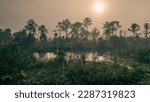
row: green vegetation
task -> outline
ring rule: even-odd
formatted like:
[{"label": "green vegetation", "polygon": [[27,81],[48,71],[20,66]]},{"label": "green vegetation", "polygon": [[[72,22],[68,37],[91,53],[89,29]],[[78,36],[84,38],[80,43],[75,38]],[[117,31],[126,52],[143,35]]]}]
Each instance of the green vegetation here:
[{"label": "green vegetation", "polygon": [[[78,22],[73,23],[68,19],[58,22],[54,31],[54,38],[48,38],[47,34],[48,32],[47,28],[43,25],[39,25],[32,19],[28,21],[24,28],[20,31],[13,34],[9,28],[5,30],[0,29],[0,84],[41,84],[45,85],[58,84],[73,85],[71,84],[81,85],[85,84],[90,85],[96,84],[97,85],[102,85],[106,84],[109,85],[113,85],[120,84],[118,85],[127,84],[150,84],[150,45],[149,30],[150,28],[148,22],[143,25],[144,33],[139,33],[141,28],[138,24],[134,23],[130,26],[128,30],[132,33],[132,36],[128,36],[127,32],[121,29],[120,21],[115,21],[105,22],[103,28],[103,34],[97,28],[89,29],[90,25],[92,25],[92,20],[88,17],[81,22],[77,21]],[[96,52],[102,55],[106,55],[106,54],[110,57],[109,60],[99,62],[93,61],[86,61],[86,57],[84,54],[86,52]],[[56,53],[56,58],[45,62],[41,62],[37,60],[34,56],[35,52],[41,53],[52,52]],[[66,52],[84,53],[77,59],[65,60]]]}]

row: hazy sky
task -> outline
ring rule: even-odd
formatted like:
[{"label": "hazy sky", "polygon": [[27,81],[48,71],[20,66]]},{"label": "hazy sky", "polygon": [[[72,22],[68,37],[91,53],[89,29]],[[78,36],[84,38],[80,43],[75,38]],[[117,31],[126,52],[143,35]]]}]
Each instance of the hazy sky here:
[{"label": "hazy sky", "polygon": [[102,23],[106,21],[116,20],[120,21],[122,26],[123,25],[126,29],[131,23],[135,22],[141,25],[142,26],[144,22],[149,22],[150,24],[150,0],[100,0],[104,3],[105,7],[105,8],[104,12],[98,14],[98,13],[94,12],[93,7],[94,2],[99,0],[1,0],[0,1],[0,28],[4,28],[3,29],[8,27],[15,31],[21,30],[29,19],[34,19],[40,26],[40,24],[44,24],[49,30],[50,35],[53,29],[55,29],[57,22],[62,20],[63,19],[69,18],[72,22],[78,21],[82,21],[85,17],[89,17],[92,18],[94,24],[92,25],[100,29],[102,27]]}]

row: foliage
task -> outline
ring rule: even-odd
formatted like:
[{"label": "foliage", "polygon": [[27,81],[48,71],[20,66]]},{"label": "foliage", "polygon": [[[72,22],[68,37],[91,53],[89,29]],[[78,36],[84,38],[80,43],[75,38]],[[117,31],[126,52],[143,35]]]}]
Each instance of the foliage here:
[{"label": "foliage", "polygon": [[[50,85],[54,84],[55,85],[59,84],[72,85],[72,84],[79,85],[85,84],[92,85],[105,85],[103,84],[112,85],[120,85],[127,84],[125,85],[138,84],[150,84],[150,69],[149,65],[150,61],[150,48],[149,27],[149,23],[144,23],[144,32],[145,38],[140,37],[137,32],[140,30],[140,26],[134,22],[128,30],[133,33],[134,37],[126,36],[122,36],[128,34],[121,29],[120,21],[108,21],[104,23],[103,28],[104,32],[102,34],[98,28],[88,29],[92,24],[91,18],[87,17],[81,22],[77,21],[73,23],[68,19],[63,20],[57,24],[53,39],[48,39],[47,35],[48,31],[45,25],[38,26],[38,24],[32,19],[28,21],[24,28],[20,31],[13,34],[11,33],[11,29],[0,29],[0,84],[23,84]],[[108,60],[100,62],[92,61],[86,61],[86,57],[83,52],[96,52],[101,54],[104,56],[109,56]],[[54,52],[56,55],[55,59],[49,61],[41,62],[35,59],[34,53],[45,53],[48,52]],[[74,52],[83,53],[78,59],[66,60],[66,52]],[[63,36],[64,33],[67,36]]]},{"label": "foliage", "polygon": [[47,36],[46,35],[47,31],[48,31],[44,25],[41,25],[38,30],[39,30],[40,34],[40,40],[43,41],[47,41]]},{"label": "foliage", "polygon": [[148,33],[149,35],[150,33],[149,31],[150,27],[149,23],[145,23],[144,26],[145,31],[144,32],[146,38],[148,37]]},{"label": "foliage", "polygon": [[97,63],[93,62],[84,64],[79,61],[73,62],[67,62],[67,64],[60,65],[56,64],[58,65],[54,64],[57,63],[54,61],[49,62],[44,64],[41,63],[41,67],[39,67],[35,69],[25,71],[26,75],[22,83],[24,84],[28,84],[45,85],[88,85],[86,84],[91,85],[123,85],[140,84],[143,78],[145,78],[144,74],[146,73],[143,69],[139,68],[131,70],[130,70],[126,67],[122,67],[118,65],[111,64],[105,63]]},{"label": "foliage", "polygon": [[[0,80],[3,76],[4,77],[3,81],[5,84],[6,79],[5,81],[5,76],[11,76],[13,78],[17,76],[22,70],[26,70],[32,67],[33,67],[34,63],[34,59],[29,51],[25,50],[23,50],[19,47],[17,43],[13,42],[14,43],[10,43],[5,45],[0,46]],[[14,80],[13,81],[12,83],[6,83],[9,84],[13,84]]]},{"label": "foliage", "polygon": [[106,39],[108,39],[112,36],[116,36],[117,34],[117,30],[122,27],[121,26],[119,23],[121,22],[117,21],[113,21],[109,22],[108,21],[103,24],[104,34],[106,37]]},{"label": "foliage", "polygon": [[132,32],[134,37],[137,37],[138,35],[136,32],[140,30],[140,26],[137,24],[135,23],[134,22],[128,30]]}]

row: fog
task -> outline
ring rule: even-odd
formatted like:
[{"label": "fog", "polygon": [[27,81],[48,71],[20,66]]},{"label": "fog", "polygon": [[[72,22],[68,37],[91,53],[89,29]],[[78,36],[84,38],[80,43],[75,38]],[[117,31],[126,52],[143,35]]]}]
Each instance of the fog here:
[{"label": "fog", "polygon": [[149,3],[150,5],[150,0],[101,0],[104,4],[105,5],[105,9],[103,13],[97,14],[94,12],[93,7],[93,3],[97,0],[0,0],[0,28],[10,28],[14,31],[16,31],[21,30],[29,19],[33,19],[39,24],[44,24],[49,30],[49,34],[53,35],[52,34],[52,30],[55,29],[57,22],[62,20],[68,18],[73,22],[77,21],[81,21],[86,17],[90,17],[93,21],[93,26],[98,28],[101,29],[102,27],[102,23],[106,21],[116,20],[120,21],[123,26],[124,29],[127,29],[131,24],[135,22],[142,26],[145,22],[150,22],[149,10],[150,8]]}]

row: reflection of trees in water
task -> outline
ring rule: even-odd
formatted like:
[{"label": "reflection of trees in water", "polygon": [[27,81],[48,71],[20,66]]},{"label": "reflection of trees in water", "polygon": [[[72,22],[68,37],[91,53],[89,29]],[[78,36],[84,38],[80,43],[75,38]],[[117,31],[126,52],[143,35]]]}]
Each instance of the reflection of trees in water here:
[{"label": "reflection of trees in water", "polygon": [[[81,60],[83,57],[84,56],[85,61],[93,61],[98,62],[105,61],[108,57],[108,55],[100,55],[97,53],[89,52],[91,53],[76,53],[66,52],[64,57],[66,61],[77,60]],[[47,61],[54,60],[56,57],[58,55],[52,52],[48,52],[46,53],[34,53],[35,58],[40,61]]]},{"label": "reflection of trees in water", "polygon": [[55,59],[56,55],[55,54],[51,52],[52,53],[49,52],[45,52],[47,53],[34,53],[34,57],[39,61],[48,61],[54,59]]}]

